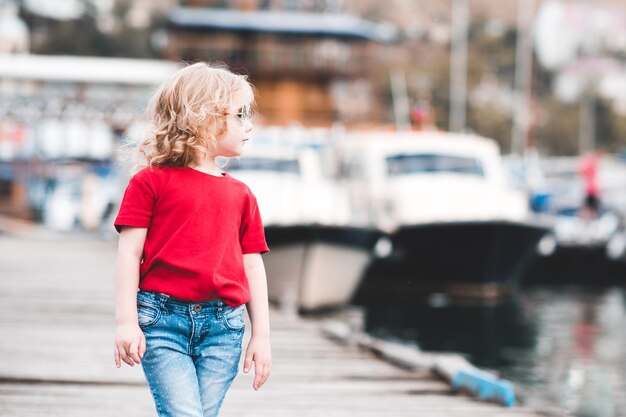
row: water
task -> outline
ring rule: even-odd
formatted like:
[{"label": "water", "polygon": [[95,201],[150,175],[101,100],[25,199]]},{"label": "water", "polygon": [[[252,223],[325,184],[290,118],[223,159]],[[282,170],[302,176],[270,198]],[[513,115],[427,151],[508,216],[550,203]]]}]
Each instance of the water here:
[{"label": "water", "polygon": [[474,365],[494,371],[515,384],[519,403],[526,406],[560,415],[607,417],[626,416],[626,293],[622,288],[587,289],[567,287],[535,287],[523,289],[506,299],[492,302],[472,302],[451,299],[442,294],[414,296],[407,300],[400,297],[386,298],[394,301],[384,303],[361,300],[366,309],[366,328],[368,332],[379,337],[416,344],[424,351],[453,351],[463,353]]}]

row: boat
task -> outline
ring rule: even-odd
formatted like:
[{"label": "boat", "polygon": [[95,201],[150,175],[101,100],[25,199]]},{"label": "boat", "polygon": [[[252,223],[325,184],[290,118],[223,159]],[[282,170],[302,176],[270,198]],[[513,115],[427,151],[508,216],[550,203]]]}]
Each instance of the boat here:
[{"label": "boat", "polygon": [[[225,168],[231,175],[247,184],[256,195],[270,252],[263,257],[267,275],[269,300],[288,310],[306,312],[334,308],[348,303],[359,285],[363,272],[372,259],[371,253],[381,234],[379,230],[371,228],[353,227],[349,224],[349,207],[346,197],[330,174],[323,167],[325,152],[329,150],[325,144],[303,140],[296,143],[262,138],[272,132],[258,129],[253,146],[249,146],[243,156],[229,161]],[[272,131],[281,135],[285,131]]]},{"label": "boat", "polygon": [[381,235],[379,230],[337,225],[310,225],[270,226],[266,230],[266,237],[271,250],[264,258],[268,280],[268,295],[270,300],[287,306],[292,305],[302,312],[308,312],[342,306],[350,302],[361,281],[364,271],[371,261],[373,250]]},{"label": "boat", "polygon": [[392,249],[389,256],[380,260],[369,269],[370,275],[394,285],[409,286],[428,282],[445,289],[460,288],[467,289],[467,285],[494,285],[501,289],[517,286],[521,272],[536,255],[538,243],[549,230],[545,225],[530,220],[526,195],[508,186],[497,144],[492,140],[474,135],[432,131],[408,132],[355,132],[347,134],[346,139],[340,143],[343,176],[351,201],[358,203],[353,217],[363,224],[369,224],[388,233]]},{"label": "boat", "polygon": [[523,280],[527,283],[558,284],[603,285],[621,284],[626,270],[626,232],[624,232],[624,199],[622,190],[626,172],[624,164],[607,154],[600,166],[600,172],[602,187],[602,204],[596,215],[588,212],[580,206],[585,197],[584,189],[579,172],[579,157],[553,157],[542,160],[540,166],[543,178],[543,187],[549,197],[549,203],[542,214],[549,219],[552,226],[549,239],[553,242],[540,251],[540,255],[527,270]]},{"label": "boat", "polygon": [[553,220],[553,226],[548,238],[553,242],[547,246],[549,250],[540,250],[540,256],[535,259],[526,271],[522,281],[528,284],[573,284],[587,286],[599,286],[622,285],[626,270],[626,234],[623,230],[618,213],[610,210],[602,211],[597,218],[589,219],[581,218],[576,208],[569,210],[560,210]]}]

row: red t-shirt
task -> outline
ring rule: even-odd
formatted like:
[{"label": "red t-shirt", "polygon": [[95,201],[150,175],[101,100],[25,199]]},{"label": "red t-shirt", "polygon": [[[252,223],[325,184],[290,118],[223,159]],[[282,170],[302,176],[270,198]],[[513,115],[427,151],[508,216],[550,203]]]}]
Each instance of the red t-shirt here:
[{"label": "red t-shirt", "polygon": [[126,189],[115,224],[116,229],[120,231],[122,226],[148,228],[140,269],[140,290],[164,293],[183,301],[196,302],[221,299],[233,307],[249,301],[249,287],[243,264],[243,254],[268,252],[261,220],[255,197],[246,185],[227,174],[215,176],[186,167],[163,167],[144,168],[132,177]]}]

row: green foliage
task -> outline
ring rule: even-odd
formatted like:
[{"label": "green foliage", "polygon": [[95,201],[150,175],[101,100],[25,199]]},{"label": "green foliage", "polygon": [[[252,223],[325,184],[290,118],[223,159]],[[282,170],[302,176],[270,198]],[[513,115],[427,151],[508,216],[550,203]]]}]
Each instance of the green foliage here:
[{"label": "green foliage", "polygon": [[543,153],[557,155],[577,155],[579,144],[579,109],[577,105],[570,105],[564,104],[552,97],[542,101],[536,133],[536,138],[538,147]]},{"label": "green foliage", "polygon": [[114,10],[114,15],[116,19],[116,26],[112,33],[104,33],[98,28],[95,11],[89,8],[78,18],[73,20],[61,21],[45,18],[23,11],[21,15],[30,28],[33,35],[32,52],[38,54],[63,55],[146,58],[155,56],[149,47],[150,28],[138,29],[130,27],[126,22],[125,17],[129,7],[126,1],[117,1]]},{"label": "green foliage", "polygon": [[612,124],[615,129],[615,136],[616,140],[614,144],[614,150],[618,151],[622,150],[626,150],[626,114],[619,114],[613,113],[613,117]]},{"label": "green foliage", "polygon": [[[537,63],[535,57],[533,68],[533,99],[536,104],[536,112],[535,124],[531,129],[529,140],[535,143],[543,153],[557,155],[574,155],[579,153],[579,105],[559,102],[554,95],[553,88],[554,73],[543,68]],[[486,77],[501,85],[514,86],[515,78],[516,30],[512,28],[507,29],[502,36],[491,36],[484,29],[485,21],[476,20],[471,23],[469,35],[467,86],[468,95]],[[435,109],[438,127],[445,129],[448,125],[449,99],[449,51],[442,50],[440,54],[430,53],[428,62],[417,58],[409,64],[409,73],[419,72],[421,77],[427,79],[430,90],[431,104]],[[505,152],[509,151],[512,127],[512,115],[494,105],[481,108],[474,105],[469,101],[467,113],[467,129],[481,135],[495,139]],[[599,144],[604,144],[610,151],[626,147],[626,116],[617,114],[610,102],[597,100],[595,110],[595,120],[596,139]]]},{"label": "green foliage", "polygon": [[626,114],[620,114],[613,109],[613,102],[603,99],[597,99],[595,103],[596,125],[596,141],[597,145],[602,146],[609,151],[614,152],[626,148]]},{"label": "green foliage", "polygon": [[493,106],[488,106],[481,108],[470,107],[468,111],[468,124],[473,131],[482,136],[496,140],[498,143],[502,152],[506,153],[510,152],[512,124],[511,118],[500,109]]}]

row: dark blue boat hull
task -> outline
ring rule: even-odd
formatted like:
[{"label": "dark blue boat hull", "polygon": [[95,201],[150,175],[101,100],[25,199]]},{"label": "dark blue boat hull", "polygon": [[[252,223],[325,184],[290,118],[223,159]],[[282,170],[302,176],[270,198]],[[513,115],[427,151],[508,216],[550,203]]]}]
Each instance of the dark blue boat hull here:
[{"label": "dark blue boat hull", "polygon": [[309,244],[315,242],[321,242],[360,248],[366,250],[371,250],[383,233],[374,229],[345,226],[301,225],[294,225],[292,226],[267,226],[265,229],[266,239],[270,248],[301,243]]},{"label": "dark blue boat hull", "polygon": [[366,273],[369,280],[383,279],[387,283],[401,288],[414,287],[423,284],[435,287],[453,284],[493,284],[505,286],[517,285],[518,281],[524,270],[537,255],[537,246],[540,240],[549,230],[545,227],[528,224],[501,221],[503,222],[468,222],[423,224],[402,227],[391,236],[393,252],[391,257],[377,261]]},{"label": "dark blue boat hull", "polygon": [[571,284],[589,286],[600,286],[623,285],[626,281],[626,263],[607,258],[605,246],[601,245],[587,246],[581,245],[579,246],[557,246],[556,250],[549,256],[536,258],[525,272],[523,279],[524,284]]}]

